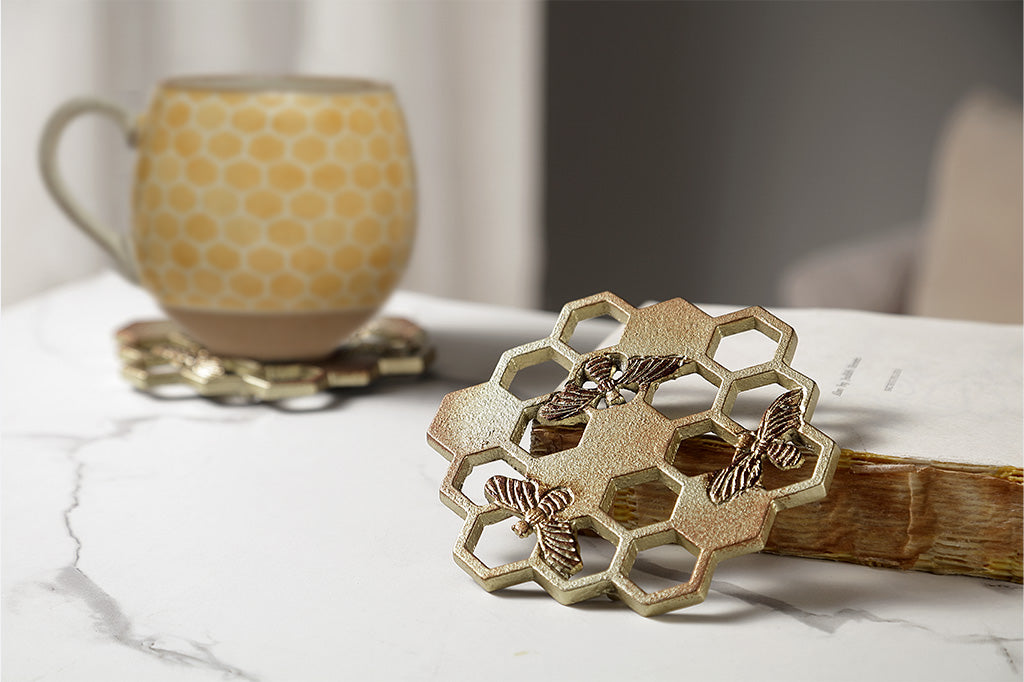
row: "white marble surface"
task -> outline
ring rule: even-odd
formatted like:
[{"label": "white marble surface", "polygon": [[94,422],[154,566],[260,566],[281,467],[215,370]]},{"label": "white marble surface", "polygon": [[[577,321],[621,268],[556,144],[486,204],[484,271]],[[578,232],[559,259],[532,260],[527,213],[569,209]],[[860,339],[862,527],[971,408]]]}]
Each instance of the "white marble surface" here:
[{"label": "white marble surface", "polygon": [[[454,564],[449,553],[462,522],[438,501],[438,485],[447,463],[425,444],[424,432],[444,392],[486,378],[500,350],[545,335],[553,318],[399,296],[390,308],[414,316],[433,332],[441,355],[434,378],[417,382],[392,382],[378,390],[342,394],[318,411],[292,411],[280,406],[227,406],[196,398],[158,399],[133,391],[119,377],[110,333],[125,322],[157,314],[145,296],[109,274],[5,309],[3,317],[2,594],[2,672],[4,681],[454,679],[571,679],[1018,680],[1023,669],[1020,585],[759,555],[723,562],[704,605],[648,620],[609,600],[562,607],[533,585],[488,595]],[[649,565],[649,572],[671,575],[671,566]]]}]

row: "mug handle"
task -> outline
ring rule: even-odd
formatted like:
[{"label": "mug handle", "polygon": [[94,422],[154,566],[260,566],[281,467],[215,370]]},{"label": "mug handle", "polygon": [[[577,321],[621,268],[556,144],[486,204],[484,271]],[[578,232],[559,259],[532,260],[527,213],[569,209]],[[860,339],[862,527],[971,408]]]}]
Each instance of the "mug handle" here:
[{"label": "mug handle", "polygon": [[100,113],[113,120],[122,131],[129,146],[134,147],[137,141],[138,133],[135,121],[129,112],[120,106],[100,99],[85,97],[73,99],[63,104],[49,118],[44,128],[39,147],[39,164],[44,183],[57,204],[74,224],[97,243],[114,258],[120,272],[133,283],[139,281],[128,237],[100,224],[72,198],[57,165],[57,149],[64,130],[77,116],[87,113]]}]

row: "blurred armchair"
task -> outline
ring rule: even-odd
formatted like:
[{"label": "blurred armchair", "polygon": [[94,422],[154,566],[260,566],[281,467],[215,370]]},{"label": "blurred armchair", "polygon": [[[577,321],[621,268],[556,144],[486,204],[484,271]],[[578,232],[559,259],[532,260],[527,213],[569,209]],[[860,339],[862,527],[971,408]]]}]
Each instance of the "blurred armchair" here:
[{"label": "blurred armchair", "polygon": [[782,276],[779,289],[783,305],[797,307],[834,307],[1021,324],[1024,305],[1022,215],[1022,117],[1020,105],[987,92],[970,95],[952,113],[934,157],[929,198],[920,225],[906,225],[816,252],[794,263]]}]

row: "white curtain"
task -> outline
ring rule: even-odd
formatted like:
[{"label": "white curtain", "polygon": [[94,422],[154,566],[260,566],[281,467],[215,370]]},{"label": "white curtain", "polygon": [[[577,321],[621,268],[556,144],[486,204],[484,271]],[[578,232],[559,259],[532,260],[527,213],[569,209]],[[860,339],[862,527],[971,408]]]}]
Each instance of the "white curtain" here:
[{"label": "white curtain", "polygon": [[[365,76],[393,82],[406,111],[413,142],[419,185],[419,235],[403,287],[437,295],[522,306],[539,304],[541,235],[539,226],[541,15],[539,0],[507,0],[487,2],[405,2],[394,0],[279,2],[206,1],[98,2],[39,0],[3,0],[3,90],[2,203],[3,302],[7,304],[103,267],[104,257],[71,227],[45,194],[36,169],[35,148],[45,116],[63,100],[78,94],[97,94],[141,110],[155,81],[174,74],[212,72],[292,72]],[[96,120],[73,125],[62,148],[62,165],[71,185],[101,218],[122,228],[129,220],[128,194],[132,160],[111,127]]]}]

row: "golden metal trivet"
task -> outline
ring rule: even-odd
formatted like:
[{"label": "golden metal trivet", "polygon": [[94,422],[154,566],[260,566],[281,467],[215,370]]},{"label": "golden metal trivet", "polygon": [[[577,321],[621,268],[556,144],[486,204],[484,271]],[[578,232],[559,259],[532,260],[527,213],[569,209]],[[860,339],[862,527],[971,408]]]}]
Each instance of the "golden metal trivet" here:
[{"label": "golden metal trivet", "polygon": [[[446,395],[428,433],[428,441],[451,462],[441,488],[442,501],[466,520],[454,550],[455,561],[489,592],[533,579],[563,605],[604,594],[613,595],[644,616],[658,614],[704,601],[713,570],[721,559],[762,550],[777,511],[824,498],[839,458],[837,444],[808,423],[819,395],[815,383],[789,366],[797,346],[793,329],[758,306],[714,318],[680,298],[638,310],[612,294],[604,293],[566,304],[550,337],[504,352],[490,381]],[[667,544],[680,545],[696,557],[689,581],[659,591],[645,592],[629,576],[639,552]],[[624,528],[609,514],[617,492],[657,480],[679,496],[669,518],[636,528]],[[658,386],[694,372],[719,388],[712,406],[700,412],[669,420],[651,404]],[[514,515],[521,519],[513,529],[521,538],[536,533],[537,545],[529,559],[488,567],[474,553],[484,529]],[[724,469],[687,477],[673,465],[679,449],[685,457],[685,439],[712,432],[735,447],[733,461]],[[725,336],[755,329],[778,343],[772,358],[760,364],[731,371],[713,358]],[[519,445],[528,426],[534,421],[545,424],[585,423],[584,434],[576,447],[536,457]],[[560,389],[525,401],[517,398],[508,390],[518,372],[552,359],[569,373]],[[576,352],[570,344],[578,322],[607,314],[625,325],[618,344],[587,353]],[[757,428],[749,430],[730,418],[739,393],[773,384],[787,390],[766,409]],[[583,567],[576,535],[580,530],[598,534],[616,547],[609,566],[598,573],[572,578]],[[488,504],[475,504],[462,489],[474,467],[502,460],[520,476],[492,476],[483,487]],[[766,463],[780,469],[808,469],[804,479],[771,490],[761,476]],[[623,390],[636,394],[628,401]]]},{"label": "golden metal trivet", "polygon": [[324,360],[288,363],[264,363],[249,359],[214,356],[178,329],[174,323],[167,320],[136,322],[118,331],[116,335],[123,364],[122,375],[136,388],[149,391],[162,386],[184,384],[206,397],[242,397],[265,402],[312,395],[328,389],[366,386],[383,376],[418,376],[425,372],[433,358],[433,350],[428,346],[425,332],[410,320],[384,317],[373,320],[351,337],[333,354]]}]

